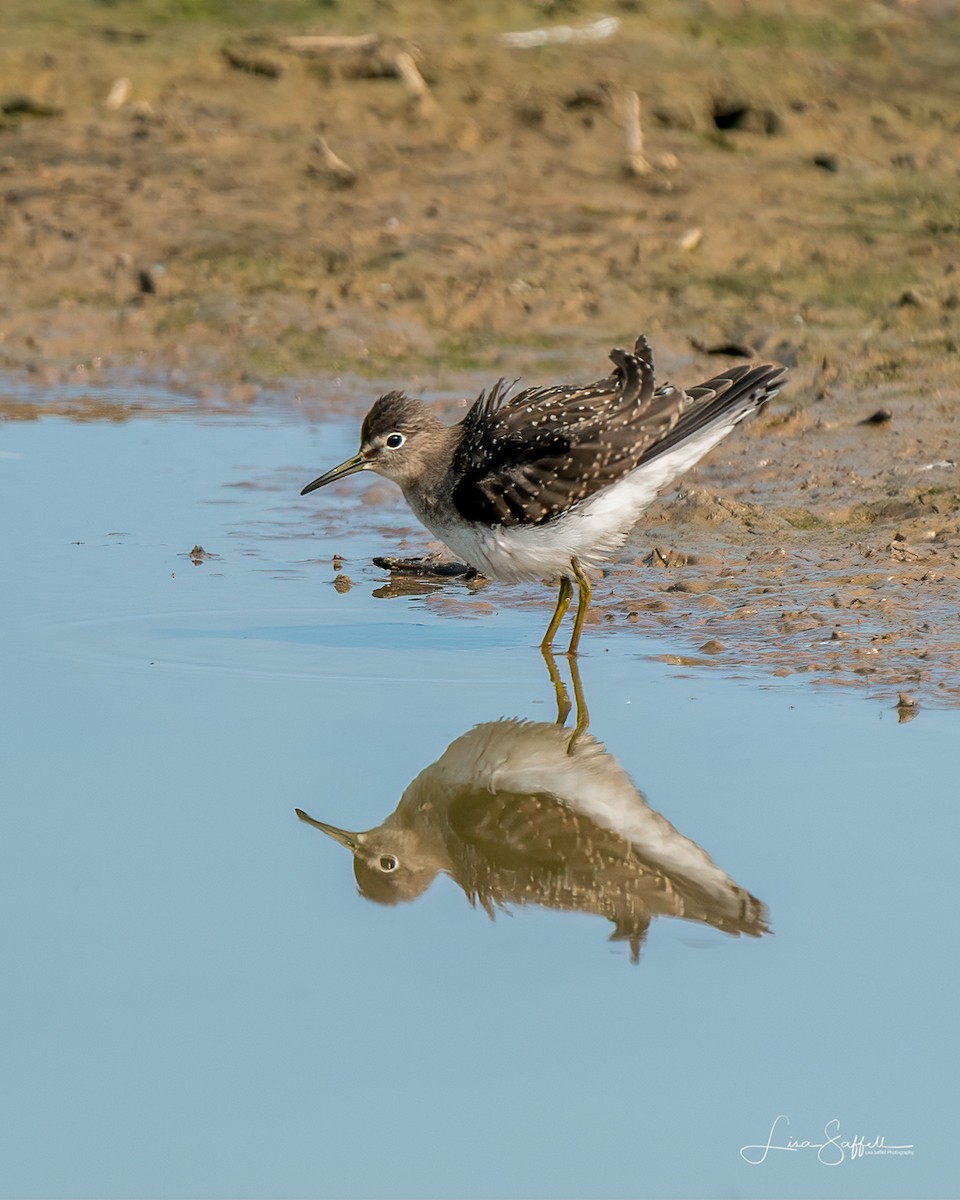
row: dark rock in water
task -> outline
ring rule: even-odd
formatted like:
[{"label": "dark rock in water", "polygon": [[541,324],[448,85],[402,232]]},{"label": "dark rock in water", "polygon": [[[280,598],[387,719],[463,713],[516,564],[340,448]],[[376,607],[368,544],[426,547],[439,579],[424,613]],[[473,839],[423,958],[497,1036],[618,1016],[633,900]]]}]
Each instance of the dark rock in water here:
[{"label": "dark rock in water", "polygon": [[395,574],[438,577],[443,578],[460,577],[470,580],[480,574],[475,569],[462,562],[444,560],[438,555],[405,559],[383,556],[373,557],[374,565],[390,571]]}]

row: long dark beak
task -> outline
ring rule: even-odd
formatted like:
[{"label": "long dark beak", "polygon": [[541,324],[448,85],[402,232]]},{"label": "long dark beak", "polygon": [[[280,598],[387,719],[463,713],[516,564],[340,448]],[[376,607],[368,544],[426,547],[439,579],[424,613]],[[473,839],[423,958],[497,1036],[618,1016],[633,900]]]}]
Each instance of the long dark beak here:
[{"label": "long dark beak", "polygon": [[319,821],[313,818],[300,809],[295,808],[296,815],[303,821],[323,832],[353,853],[359,848],[359,834],[346,831]]},{"label": "long dark beak", "polygon": [[364,469],[368,464],[359,453],[316,479],[303,488],[300,494],[305,495],[317,489],[335,481]]}]

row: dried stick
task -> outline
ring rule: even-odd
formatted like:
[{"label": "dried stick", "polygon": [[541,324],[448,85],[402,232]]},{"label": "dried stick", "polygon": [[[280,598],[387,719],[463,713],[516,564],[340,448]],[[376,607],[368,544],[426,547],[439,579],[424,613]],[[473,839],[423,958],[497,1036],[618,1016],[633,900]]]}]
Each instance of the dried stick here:
[{"label": "dried stick", "polygon": [[334,176],[341,186],[351,186],[357,181],[357,172],[352,168],[333,151],[323,136],[318,136],[315,141],[314,146],[325,169]]},{"label": "dried stick", "polygon": [[428,116],[433,114],[437,109],[436,103],[411,54],[406,51],[398,51],[395,56],[394,61],[397,72],[408,91],[414,98],[421,115]]},{"label": "dried stick", "polygon": [[624,99],[625,124],[624,131],[626,156],[625,165],[629,173],[639,177],[650,173],[651,165],[644,155],[644,139],[640,120],[641,106],[637,92],[626,92]]}]

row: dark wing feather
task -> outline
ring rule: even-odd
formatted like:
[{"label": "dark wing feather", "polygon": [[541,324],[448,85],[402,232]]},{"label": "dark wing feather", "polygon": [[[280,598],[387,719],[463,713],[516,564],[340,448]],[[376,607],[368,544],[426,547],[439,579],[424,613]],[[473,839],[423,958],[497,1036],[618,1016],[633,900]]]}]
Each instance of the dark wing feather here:
[{"label": "dark wing feather", "polygon": [[523,390],[511,396],[503,379],[479,397],[462,423],[463,435],[453,462],[453,502],[465,520],[501,525],[540,524],[620,480],[643,463],[674,447],[740,406],[744,416],[772,393],[781,375],[779,368],[741,366],[688,392],[668,386],[656,389],[650,344],[641,335],[632,353],[616,348],[610,356],[616,368],[612,375],[586,387],[559,386]]},{"label": "dark wing feather", "polygon": [[610,354],[616,368],[612,376],[583,387],[561,386],[527,389],[510,396],[503,380],[478,398],[463,422],[463,436],[454,461],[453,501],[464,519],[493,524],[539,524],[625,475],[636,461],[637,428],[645,417],[662,430],[650,349],[643,338],[637,345],[638,354],[616,349]]},{"label": "dark wing feather", "polygon": [[449,833],[446,841],[451,875],[471,899],[492,915],[495,908],[533,903],[549,908],[596,913],[615,923],[614,938],[641,939],[651,916],[665,914],[702,922],[730,933],[757,936],[767,931],[765,906],[731,881],[725,903],[656,861],[645,859],[625,838],[569,807],[549,792],[523,793],[466,789],[448,804]]},{"label": "dark wing feather", "polygon": [[673,449],[739,407],[741,411],[737,419],[748,415],[776,394],[784,376],[783,369],[770,363],[755,367],[741,365],[698,386],[685,393],[686,401],[674,424],[661,439],[647,447],[639,458],[637,465],[641,465]]}]

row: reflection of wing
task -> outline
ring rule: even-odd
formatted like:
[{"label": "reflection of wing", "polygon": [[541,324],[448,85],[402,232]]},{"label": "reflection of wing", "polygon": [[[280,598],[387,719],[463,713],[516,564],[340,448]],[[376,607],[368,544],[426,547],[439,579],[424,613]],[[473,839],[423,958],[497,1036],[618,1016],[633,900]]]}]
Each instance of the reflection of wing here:
[{"label": "reflection of wing", "polygon": [[546,793],[519,794],[510,792],[493,792],[466,788],[451,799],[448,809],[449,826],[465,847],[469,847],[501,869],[519,869],[525,867],[562,868],[565,861],[565,841],[569,841],[568,814]]},{"label": "reflection of wing", "polygon": [[469,897],[492,915],[494,908],[532,903],[550,908],[591,913],[605,917],[615,925],[613,937],[628,940],[635,955],[653,915],[671,915],[701,921],[730,933],[762,934],[766,928],[762,904],[731,882],[722,900],[644,858],[629,841],[580,812],[574,811],[550,793],[493,792],[464,787],[448,800],[449,839],[447,844],[451,873]]}]

